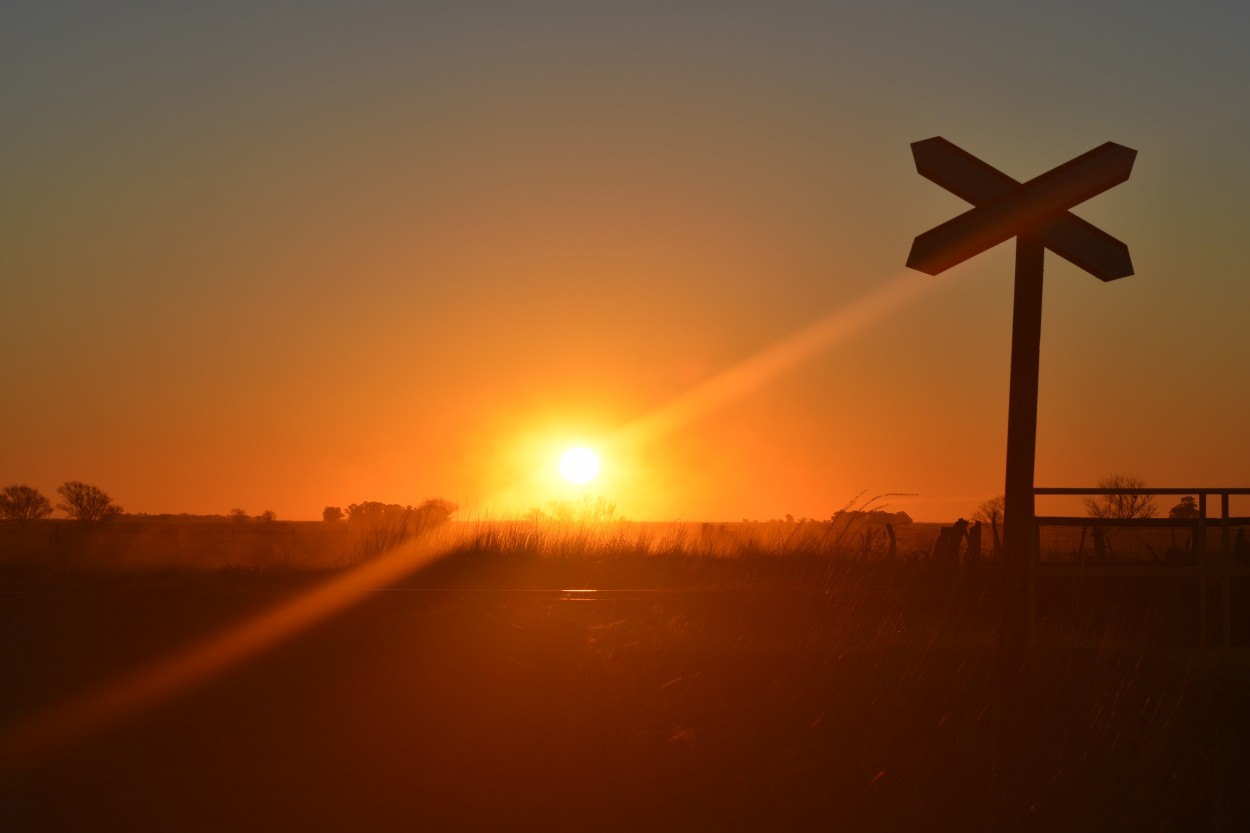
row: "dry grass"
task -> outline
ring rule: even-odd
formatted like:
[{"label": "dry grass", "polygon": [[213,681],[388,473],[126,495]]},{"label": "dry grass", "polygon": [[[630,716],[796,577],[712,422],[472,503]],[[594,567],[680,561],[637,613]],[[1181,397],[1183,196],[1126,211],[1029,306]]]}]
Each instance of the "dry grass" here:
[{"label": "dry grass", "polygon": [[[448,523],[435,532],[448,555],[259,661],[28,773],[0,797],[0,817],[17,829],[271,829],[812,830],[1236,830],[1250,820],[1240,785],[1250,776],[1249,678],[1237,668],[1207,668],[1192,651],[1165,649],[1173,635],[1166,605],[1134,606],[1135,596],[1092,591],[1052,608],[1040,638],[1012,681],[1000,674],[994,649],[1000,602],[992,572],[938,567],[923,548],[902,548],[893,560],[867,528],[837,529],[827,524],[562,524],[519,522]],[[219,570],[131,574],[69,592],[14,592],[2,615],[0,662],[18,681],[0,700],[5,721],[151,655],[159,655],[321,581],[319,573]],[[585,604],[542,591],[586,587],[630,591]]]}]

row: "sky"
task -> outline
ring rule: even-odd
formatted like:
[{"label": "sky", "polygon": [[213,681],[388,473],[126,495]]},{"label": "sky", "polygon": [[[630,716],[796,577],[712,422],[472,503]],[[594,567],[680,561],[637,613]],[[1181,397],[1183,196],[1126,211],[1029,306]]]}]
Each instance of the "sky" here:
[{"label": "sky", "polygon": [[[463,517],[497,517],[592,493],[616,502],[618,515],[639,520],[729,520],[827,516],[862,495],[926,521],[962,516],[1003,490],[1014,245],[1005,243],[934,278],[904,268],[912,238],[969,207],[915,172],[909,143],[941,135],[1022,182],[1109,140],[1139,151],[1131,178],[1073,211],[1129,245],[1137,274],[1107,285],[1051,254],[1046,260],[1037,442],[1037,486],[1089,486],[1112,471],[1135,474],[1155,486],[1250,486],[1250,256],[1243,245],[1250,222],[1250,5],[1221,2],[564,2],[10,2],[0,9],[0,328],[0,485],[28,484],[51,496],[68,479],[99,485],[129,512],[223,514],[236,507],[298,521],[365,499],[413,505],[433,496],[458,502]],[[583,487],[559,479],[559,453],[581,443],[600,452],[601,476]]]}]

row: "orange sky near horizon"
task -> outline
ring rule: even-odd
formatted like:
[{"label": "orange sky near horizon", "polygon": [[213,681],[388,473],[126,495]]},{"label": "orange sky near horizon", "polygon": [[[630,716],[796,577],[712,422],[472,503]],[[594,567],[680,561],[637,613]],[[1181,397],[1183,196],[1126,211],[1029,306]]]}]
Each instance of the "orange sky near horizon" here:
[{"label": "orange sky near horizon", "polygon": [[[1250,261],[1243,240],[1250,213],[1250,114],[1239,103],[1250,80],[1250,62],[1241,43],[1250,12],[1213,3],[1203,14],[1156,4],[1057,7],[848,3],[838,9],[729,3],[715,16],[686,3],[608,10],[572,4],[394,7],[324,2],[298,14],[278,4],[146,5],[110,12],[85,3],[13,5],[0,18],[0,103],[6,111],[0,196],[0,338],[6,406],[0,413],[0,485],[28,483],[50,496],[67,479],[98,484],[129,512],[223,514],[235,506],[288,519],[318,519],[323,506],[449,498],[470,518],[518,513],[583,493],[603,494],[632,520],[729,520],[828,516],[859,494],[908,493],[885,501],[921,520],[950,520],[1003,490],[1013,251],[1006,243],[935,279],[903,268],[912,238],[967,207],[915,173],[908,143],[939,134],[1023,180],[1110,139],[1140,151],[1131,179],[1074,211],[1129,245],[1138,274],[1107,285],[1047,255],[1038,438],[1037,485],[1089,485],[1110,472],[1135,472],[1153,485],[1250,485],[1250,338]],[[577,443],[601,450],[603,473],[584,488],[558,479],[558,454]]]}]

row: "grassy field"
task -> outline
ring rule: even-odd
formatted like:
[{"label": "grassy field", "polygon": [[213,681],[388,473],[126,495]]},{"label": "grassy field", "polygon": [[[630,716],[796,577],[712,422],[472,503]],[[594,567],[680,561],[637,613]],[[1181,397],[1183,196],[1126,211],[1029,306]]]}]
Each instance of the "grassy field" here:
[{"label": "grassy field", "polygon": [[[1014,677],[1001,674],[994,647],[999,607],[994,567],[941,569],[911,550],[890,561],[852,537],[818,543],[782,536],[732,548],[701,528],[662,534],[514,525],[483,526],[444,544],[445,558],[361,593],[356,603],[258,656],[36,759],[9,762],[0,775],[0,829],[9,830],[1010,830],[1240,830],[1249,823],[1250,676],[1185,648],[1193,594],[1107,584],[1047,589],[1039,639]],[[0,575],[0,737],[46,707],[338,579],[344,570],[83,571],[8,565]],[[561,593],[593,586],[600,594]]]}]

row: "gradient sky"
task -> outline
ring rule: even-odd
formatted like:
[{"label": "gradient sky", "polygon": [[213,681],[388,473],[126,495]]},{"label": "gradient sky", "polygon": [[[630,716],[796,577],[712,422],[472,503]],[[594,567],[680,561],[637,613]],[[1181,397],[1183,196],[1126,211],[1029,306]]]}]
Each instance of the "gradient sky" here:
[{"label": "gradient sky", "polygon": [[554,479],[557,452],[579,440],[604,450],[604,475],[592,486],[632,519],[729,520],[828,515],[859,493],[911,492],[888,502],[920,519],[950,519],[1003,490],[1013,250],[1005,244],[933,279],[904,269],[911,238],[968,207],[915,173],[908,143],[939,134],[1022,180],[1110,139],[1140,151],[1131,179],[1074,211],[1129,244],[1138,274],[1107,285],[1047,255],[1038,438],[1037,485],[1089,485],[1110,471],[1135,472],[1153,485],[1250,485],[1250,258],[1245,243],[1250,225],[1250,5],[1221,2],[770,2],[766,3],[14,2],[0,9],[0,333],[4,402],[0,415],[0,484],[29,483],[50,495],[66,479],[98,484],[130,512],[276,511],[281,519],[317,518],[325,505],[448,497],[477,515],[521,510],[576,493]]}]

